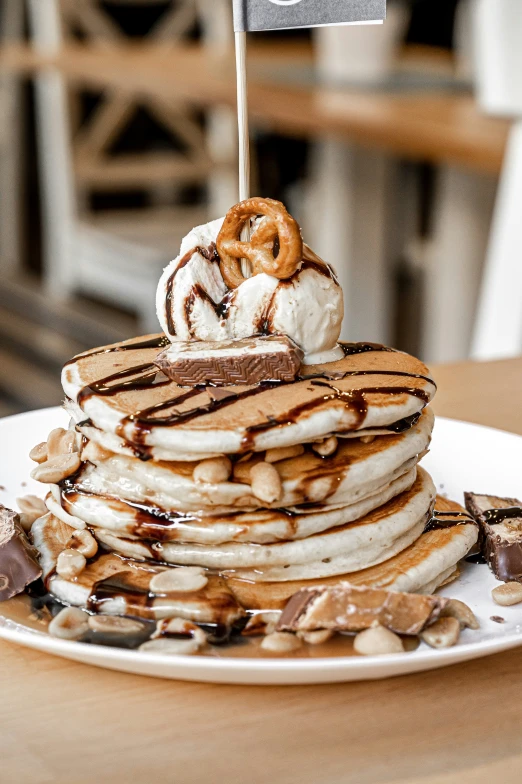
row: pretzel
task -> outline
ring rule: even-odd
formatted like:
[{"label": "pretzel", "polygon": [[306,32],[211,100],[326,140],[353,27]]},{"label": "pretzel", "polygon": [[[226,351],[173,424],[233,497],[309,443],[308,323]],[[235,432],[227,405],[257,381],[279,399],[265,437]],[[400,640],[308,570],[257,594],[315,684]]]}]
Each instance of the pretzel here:
[{"label": "pretzel", "polygon": [[[223,278],[229,289],[235,289],[246,280],[241,271],[241,259],[245,258],[250,261],[254,275],[265,273],[280,279],[290,278],[298,269],[302,260],[303,244],[298,224],[289,214],[282,203],[271,199],[253,198],[236,204],[227,214],[217,240],[217,249],[220,259],[220,265]],[[250,218],[264,216],[262,220],[255,229],[249,242],[241,241],[240,234]],[[278,240],[279,254],[273,255]]]}]

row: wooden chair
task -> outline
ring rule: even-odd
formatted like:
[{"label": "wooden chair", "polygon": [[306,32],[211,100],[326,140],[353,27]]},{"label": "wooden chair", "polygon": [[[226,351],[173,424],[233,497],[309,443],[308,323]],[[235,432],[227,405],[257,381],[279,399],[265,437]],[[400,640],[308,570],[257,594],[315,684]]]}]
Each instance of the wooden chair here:
[{"label": "wooden chair", "polygon": [[[21,155],[23,120],[20,80],[17,76],[3,73],[0,77],[0,104],[2,108],[0,115],[0,269],[3,275],[19,272],[21,261],[21,231],[22,195]],[[0,44],[21,40],[23,36],[24,9],[19,0],[5,0],[0,6]]]},{"label": "wooden chair", "polygon": [[[150,99],[146,107],[183,145],[183,151],[111,156],[108,151],[134,112],[132,100],[120,92],[106,91],[102,101],[84,124],[75,123],[64,80],[56,69],[49,68],[36,77],[37,120],[45,238],[44,243],[44,280],[49,296],[63,299],[78,291],[138,313],[143,331],[158,329],[154,308],[154,295],[161,270],[177,252],[181,238],[191,227],[206,221],[209,216],[208,206],[157,208],[119,212],[92,213],[86,209],[87,195],[91,190],[123,190],[130,185],[154,192],[166,188],[175,191],[190,185],[207,185],[214,174],[212,151],[220,147],[213,138],[211,145],[202,127],[187,105],[173,105]],[[124,36],[97,0],[27,0],[34,47],[46,53],[57,52],[73,26],[94,46],[120,45]],[[193,0],[177,0],[150,32],[150,40],[175,46],[193,26],[200,11],[210,12],[210,6],[201,7]],[[214,14],[223,12],[226,4],[219,0],[213,6]],[[135,0],[136,4],[144,5],[151,0]],[[204,30],[211,23],[204,18]]]}]

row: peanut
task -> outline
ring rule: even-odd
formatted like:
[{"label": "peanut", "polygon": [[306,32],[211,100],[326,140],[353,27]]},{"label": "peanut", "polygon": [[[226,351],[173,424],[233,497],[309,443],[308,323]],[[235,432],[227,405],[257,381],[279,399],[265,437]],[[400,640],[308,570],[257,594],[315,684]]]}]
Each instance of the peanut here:
[{"label": "peanut", "polygon": [[80,553],[75,550],[67,549],[60,553],[57,560],[56,571],[59,576],[67,580],[73,579],[79,576],[85,568],[86,564],[86,558]]},{"label": "peanut", "polygon": [[334,632],[330,630],[319,630],[315,631],[303,632],[298,632],[298,636],[305,642],[312,645],[323,644],[332,638]]},{"label": "peanut", "polygon": [[93,615],[88,617],[88,625],[90,630],[96,633],[127,635],[132,635],[140,632],[144,628],[140,622],[127,618],[116,616]]},{"label": "peanut", "polygon": [[404,652],[404,647],[401,638],[397,635],[383,626],[377,624],[356,635],[354,641],[354,649],[359,655],[374,656],[399,653]]},{"label": "peanut", "polygon": [[209,484],[216,484],[228,481],[232,471],[232,465],[230,459],[224,455],[219,457],[203,460],[194,468],[193,475],[194,481]]},{"label": "peanut", "polygon": [[76,453],[69,453],[71,454],[57,456],[36,467],[31,473],[31,477],[37,481],[47,484],[56,484],[70,476],[76,472],[80,466],[80,456]]},{"label": "peanut", "polygon": [[[194,624],[182,618],[169,619],[158,622],[156,631],[151,639],[140,646],[139,651],[176,655],[178,654],[187,655],[194,654],[205,647],[207,643],[207,639],[204,631]],[[168,635],[187,635],[185,639],[172,639]]]},{"label": "peanut", "polygon": [[165,570],[154,575],[150,581],[149,588],[152,593],[157,595],[181,592],[194,592],[202,589],[207,585],[208,579],[202,567],[179,567]]},{"label": "peanut", "polygon": [[459,638],[461,629],[459,620],[455,617],[442,617],[419,634],[420,638],[430,646],[437,649],[450,647],[456,644]]},{"label": "peanut", "polygon": [[305,450],[304,445],[294,445],[294,446],[275,448],[267,450],[265,456],[265,462],[269,463],[273,463],[299,456],[303,454]]},{"label": "peanut", "polygon": [[243,636],[269,635],[276,631],[277,625],[281,616],[281,611],[266,611],[264,612],[257,613],[250,618],[242,633]]},{"label": "peanut", "polygon": [[78,530],[73,533],[67,544],[67,549],[73,550],[83,555],[86,559],[94,557],[98,550],[98,545],[96,540],[92,534],[88,530],[84,529],[85,530]]},{"label": "peanut", "polygon": [[463,602],[459,600],[451,599],[441,615],[444,617],[452,617],[458,620],[462,629],[466,627],[475,630],[479,629],[480,625],[476,617],[470,608]]},{"label": "peanut", "polygon": [[88,624],[89,616],[78,608],[72,607],[67,607],[55,616],[50,623],[48,629],[49,634],[55,637],[67,640],[79,640],[88,630]]},{"label": "peanut", "polygon": [[276,631],[266,636],[261,643],[261,648],[272,653],[284,653],[291,652],[298,649],[302,646],[302,642],[300,638],[293,634],[288,632],[278,632]]},{"label": "peanut", "polygon": [[57,428],[52,430],[47,439],[47,454],[49,459],[62,455],[69,454],[76,451],[76,433],[71,430],[66,430],[62,428]]},{"label": "peanut", "polygon": [[251,482],[251,490],[255,497],[261,501],[270,504],[280,500],[282,496],[282,485],[280,477],[276,469],[271,463],[261,462],[252,467],[250,474]]},{"label": "peanut", "polygon": [[31,449],[29,456],[31,460],[40,464],[45,462],[47,459],[47,442],[41,442]]},{"label": "peanut", "polygon": [[492,590],[492,597],[495,603],[502,606],[509,606],[520,603],[522,602],[522,583],[516,582],[508,582],[498,586]]},{"label": "peanut", "polygon": [[21,513],[20,516],[20,521],[22,526],[27,533],[31,528],[35,520],[47,513],[47,508],[44,501],[35,495],[28,495],[17,499],[17,503]]},{"label": "peanut", "polygon": [[323,440],[316,442],[312,444],[312,449],[318,454],[323,457],[330,456],[334,454],[338,447],[338,441],[335,436],[331,436]]}]

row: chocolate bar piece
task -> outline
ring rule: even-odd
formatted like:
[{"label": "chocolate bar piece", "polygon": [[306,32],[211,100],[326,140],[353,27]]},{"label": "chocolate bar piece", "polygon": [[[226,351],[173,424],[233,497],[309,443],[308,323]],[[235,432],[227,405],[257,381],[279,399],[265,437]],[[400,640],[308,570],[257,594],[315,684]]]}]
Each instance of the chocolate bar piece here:
[{"label": "chocolate bar piece", "polygon": [[30,544],[20,524],[18,516],[15,512],[0,505],[0,602],[7,600],[24,591],[25,587],[40,577],[42,572],[37,560],[37,551]]},{"label": "chocolate bar piece", "polygon": [[357,587],[347,583],[341,583],[337,585],[302,589],[290,598],[283,612],[278,625],[278,631],[313,631],[326,629],[341,632],[359,632],[372,626],[376,622],[397,633],[408,635],[417,635],[427,626],[437,620],[448,603],[447,599],[436,596],[403,593],[364,587]]},{"label": "chocolate bar piece", "polygon": [[302,351],[287,336],[254,336],[246,339],[219,341],[176,341],[158,355],[154,362],[166,376],[182,386],[194,386],[198,384],[208,384],[216,386],[236,385],[240,384],[251,385],[264,381],[292,382],[299,372],[303,356]]},{"label": "chocolate bar piece", "polygon": [[522,581],[522,504],[518,499],[476,494],[467,492],[465,496],[465,504],[467,509],[479,524],[481,531],[481,541],[482,553],[486,561],[497,578],[505,582],[514,581]]}]

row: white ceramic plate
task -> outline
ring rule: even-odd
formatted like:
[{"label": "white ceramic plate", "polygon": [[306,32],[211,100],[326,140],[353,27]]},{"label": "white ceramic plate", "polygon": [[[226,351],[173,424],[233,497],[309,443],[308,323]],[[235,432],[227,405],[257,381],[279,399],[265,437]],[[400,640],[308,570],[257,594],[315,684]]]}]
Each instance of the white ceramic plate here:
[{"label": "white ceramic plate", "polygon": [[[59,640],[14,622],[0,604],[0,637],[19,644],[70,659],[107,668],[157,677],[227,683],[258,684],[296,684],[375,679],[436,668],[502,651],[522,644],[522,606],[505,608],[494,605],[490,591],[497,583],[486,566],[466,565],[459,580],[447,587],[446,594],[464,601],[473,609],[481,623],[480,631],[465,630],[458,645],[453,648],[437,651],[422,645],[414,652],[377,657],[345,657],[302,659],[278,659],[191,657],[157,655]],[[448,419],[437,419],[431,452],[423,462],[432,475],[441,493],[461,502],[463,490],[518,497],[522,496],[522,438],[508,433]],[[67,417],[61,409],[54,408],[29,413],[0,420],[0,442],[3,446],[0,468],[0,503],[14,507],[16,497],[29,493],[42,494],[42,487],[28,477],[33,465],[27,456],[31,447],[43,440],[54,426],[67,425]],[[491,616],[503,617],[504,623],[492,622]]]}]

